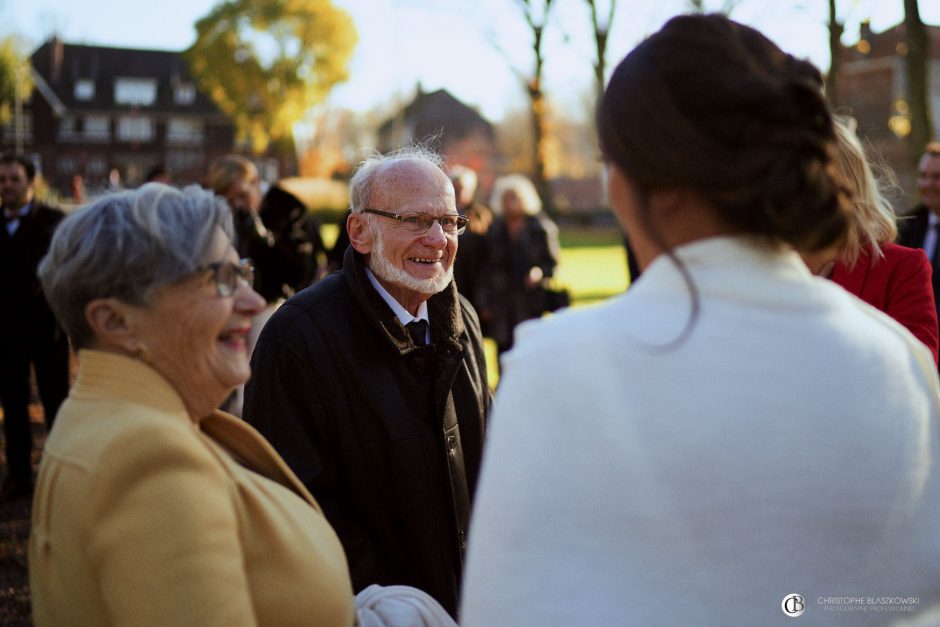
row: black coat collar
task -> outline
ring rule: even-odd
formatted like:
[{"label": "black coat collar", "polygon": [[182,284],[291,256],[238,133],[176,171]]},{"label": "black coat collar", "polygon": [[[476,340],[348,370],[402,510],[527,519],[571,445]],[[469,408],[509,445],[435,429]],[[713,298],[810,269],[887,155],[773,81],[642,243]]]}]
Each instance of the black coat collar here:
[{"label": "black coat collar", "polygon": [[[365,257],[349,246],[346,251],[341,272],[354,297],[375,323],[377,330],[402,354],[421,349],[415,346],[408,332],[392,310],[372,285],[366,273]],[[455,284],[452,280],[444,290],[430,297],[427,302],[432,344],[447,352],[453,351],[459,355],[464,349],[461,339],[465,332],[460,302]]]}]

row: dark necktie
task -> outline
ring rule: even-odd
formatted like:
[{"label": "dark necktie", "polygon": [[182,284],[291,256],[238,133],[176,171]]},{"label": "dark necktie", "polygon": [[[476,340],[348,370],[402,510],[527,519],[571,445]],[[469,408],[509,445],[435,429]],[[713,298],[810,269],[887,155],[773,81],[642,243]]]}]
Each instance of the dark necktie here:
[{"label": "dark necktie", "polygon": [[406,327],[413,341],[416,346],[422,346],[426,345],[426,339],[428,324],[426,320],[420,319],[418,320],[414,320],[408,323]]}]

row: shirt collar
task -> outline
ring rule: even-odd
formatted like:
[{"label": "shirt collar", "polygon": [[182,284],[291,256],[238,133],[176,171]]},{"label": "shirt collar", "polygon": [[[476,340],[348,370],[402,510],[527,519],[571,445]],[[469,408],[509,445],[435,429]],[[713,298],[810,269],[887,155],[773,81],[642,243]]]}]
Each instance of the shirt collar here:
[{"label": "shirt collar", "polygon": [[381,284],[370,269],[365,267],[366,274],[370,282],[382,298],[389,306],[393,311],[403,326],[414,320],[425,320],[429,323],[427,301],[423,301],[419,306],[416,317],[410,314]]},{"label": "shirt collar", "polygon": [[27,215],[31,208],[33,204],[31,200],[18,210],[14,212],[4,209],[4,213],[8,216],[16,218],[14,219],[19,219]]}]

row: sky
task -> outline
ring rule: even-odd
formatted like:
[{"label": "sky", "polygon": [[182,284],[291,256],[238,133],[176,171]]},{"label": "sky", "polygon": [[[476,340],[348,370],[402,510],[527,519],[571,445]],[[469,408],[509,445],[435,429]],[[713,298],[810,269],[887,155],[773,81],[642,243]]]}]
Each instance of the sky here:
[{"label": "sky", "polygon": [[[517,73],[531,70],[530,38],[517,0],[334,0],[334,4],[350,12],[360,36],[351,65],[349,81],[333,89],[328,106],[363,111],[389,111],[412,97],[418,84],[426,91],[444,88],[494,121],[525,107],[526,97]],[[195,41],[194,23],[218,4],[216,0],[0,0],[0,35],[18,35],[29,52],[54,33],[67,42],[120,47],[183,50]],[[573,116],[587,116],[589,109],[593,52],[589,18],[583,0],[557,0],[546,33],[546,88],[554,102]],[[824,70],[829,66],[826,26],[827,0],[738,0],[731,17],[761,30],[787,52],[810,59]],[[607,65],[612,68],[642,37],[657,30],[670,16],[687,10],[687,0],[619,0],[612,26]],[[876,33],[902,20],[902,0],[837,0],[840,16],[846,23],[845,43],[856,42],[860,20],[869,19]],[[940,0],[919,0],[923,21],[940,26]],[[719,9],[725,2],[705,0],[706,9]]]}]

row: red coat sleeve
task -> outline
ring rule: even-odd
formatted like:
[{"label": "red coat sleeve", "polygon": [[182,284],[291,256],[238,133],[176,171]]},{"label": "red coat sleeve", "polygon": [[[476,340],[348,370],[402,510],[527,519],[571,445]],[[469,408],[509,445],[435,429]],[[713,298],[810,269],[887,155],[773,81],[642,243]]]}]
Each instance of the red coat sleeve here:
[{"label": "red coat sleeve", "polygon": [[923,249],[912,249],[894,245],[886,245],[886,255],[896,256],[888,281],[885,297],[885,312],[903,325],[931,350],[936,363],[940,349],[940,332],[938,326],[937,310],[932,283],[932,267]]}]

